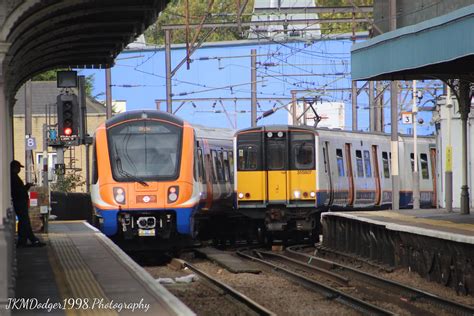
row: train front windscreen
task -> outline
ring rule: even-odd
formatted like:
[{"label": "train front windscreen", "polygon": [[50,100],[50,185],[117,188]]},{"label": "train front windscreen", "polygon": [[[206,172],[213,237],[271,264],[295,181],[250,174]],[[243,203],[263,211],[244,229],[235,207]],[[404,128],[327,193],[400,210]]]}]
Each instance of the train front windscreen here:
[{"label": "train front windscreen", "polygon": [[144,120],[139,120],[122,123],[109,128],[107,133],[112,171],[113,178],[119,182],[139,182],[143,184],[147,181],[166,181],[178,179],[181,152],[182,134],[182,128],[173,124],[162,121]]}]

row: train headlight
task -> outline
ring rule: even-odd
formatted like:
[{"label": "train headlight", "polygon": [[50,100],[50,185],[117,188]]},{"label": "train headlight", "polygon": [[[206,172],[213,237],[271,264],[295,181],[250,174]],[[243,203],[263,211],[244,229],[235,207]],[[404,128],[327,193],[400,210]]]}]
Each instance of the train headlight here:
[{"label": "train headlight", "polygon": [[119,204],[125,204],[125,192],[123,188],[119,187],[114,187],[113,190],[114,200]]},{"label": "train headlight", "polygon": [[268,132],[267,135],[268,139],[269,138],[273,137],[273,133],[272,132]]},{"label": "train headlight", "polygon": [[317,197],[316,196],[316,193],[313,191],[310,192],[310,197],[313,198]]},{"label": "train headlight", "polygon": [[244,193],[240,192],[239,194],[238,192],[238,197],[239,199],[243,199],[244,197]]},{"label": "train headlight", "polygon": [[168,203],[173,203],[177,201],[179,194],[179,187],[177,186],[173,186],[168,188]]},{"label": "train headlight", "polygon": [[295,190],[293,193],[295,198],[298,199],[302,198],[301,197],[301,192],[299,190]]},{"label": "train headlight", "polygon": [[283,131],[282,133],[281,131],[277,133],[277,135],[279,138],[283,137]]}]

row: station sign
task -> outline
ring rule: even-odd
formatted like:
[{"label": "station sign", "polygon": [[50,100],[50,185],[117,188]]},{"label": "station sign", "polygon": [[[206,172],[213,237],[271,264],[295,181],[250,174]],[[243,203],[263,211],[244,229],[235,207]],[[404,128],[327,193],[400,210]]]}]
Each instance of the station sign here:
[{"label": "station sign", "polygon": [[405,124],[413,124],[413,113],[411,112],[402,112],[401,115],[402,119],[402,123]]}]

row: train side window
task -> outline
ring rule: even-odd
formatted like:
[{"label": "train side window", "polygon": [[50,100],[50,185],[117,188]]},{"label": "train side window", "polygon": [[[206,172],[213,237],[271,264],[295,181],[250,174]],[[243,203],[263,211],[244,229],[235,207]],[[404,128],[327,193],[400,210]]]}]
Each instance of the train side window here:
[{"label": "train side window", "polygon": [[323,146],[323,159],[325,171],[325,173],[328,173],[327,166],[326,150],[325,146],[324,148]]},{"label": "train side window", "polygon": [[421,171],[422,179],[429,179],[429,173],[428,162],[428,158],[426,153],[422,153],[421,155],[420,153]]},{"label": "train side window", "polygon": [[414,172],[414,153],[412,153],[410,154],[411,168],[412,172]]},{"label": "train side window", "polygon": [[211,150],[211,160],[213,172],[213,183],[216,184],[218,183],[218,177],[217,160],[218,162],[217,154],[215,150]]},{"label": "train side window", "polygon": [[362,157],[362,153],[361,150],[356,150],[356,159],[357,173],[357,177],[362,178],[364,177],[364,169]]},{"label": "train side window", "polygon": [[228,165],[230,176],[231,183],[233,183],[234,171],[234,162],[233,151],[229,151],[228,154]]},{"label": "train side window", "polygon": [[383,168],[384,178],[390,178],[390,173],[388,157],[388,153],[386,152],[382,152],[382,160]]},{"label": "train side window", "polygon": [[342,149],[336,149],[336,155],[338,170],[338,174],[340,177],[344,177],[344,168],[343,153]]},{"label": "train side window", "polygon": [[224,178],[226,182],[229,182],[230,178],[229,163],[228,158],[228,154],[225,150],[224,152],[221,152],[221,157],[223,164],[223,168]]},{"label": "train side window", "polygon": [[203,159],[203,155],[202,150],[200,147],[197,152],[198,165],[198,169],[200,177],[202,183],[207,183]]},{"label": "train side window", "polygon": [[215,163],[216,167],[217,179],[219,183],[224,183],[225,178],[224,176],[224,172],[222,156],[222,152],[219,152],[219,154],[216,154],[215,157]]},{"label": "train side window", "polygon": [[238,170],[243,171],[250,171],[257,170],[258,157],[258,153],[257,148],[255,145],[241,145],[238,149]]},{"label": "train side window", "polygon": [[96,145],[95,138],[93,143],[92,150],[93,148],[92,158],[92,182],[93,184],[97,184],[98,180],[98,169],[97,158]]},{"label": "train side window", "polygon": [[364,161],[366,177],[368,178],[372,177],[371,166],[370,156],[370,152],[368,150],[364,150]]}]

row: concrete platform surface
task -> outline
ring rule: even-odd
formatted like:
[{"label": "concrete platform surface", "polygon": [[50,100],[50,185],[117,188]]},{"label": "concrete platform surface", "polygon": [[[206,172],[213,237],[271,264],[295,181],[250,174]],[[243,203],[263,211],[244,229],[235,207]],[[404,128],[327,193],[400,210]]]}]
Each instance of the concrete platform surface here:
[{"label": "concrete platform surface", "polygon": [[466,243],[474,244],[474,214],[464,215],[460,214],[458,209],[450,213],[443,209],[421,209],[417,210],[379,211],[341,212],[324,212],[322,216],[338,216],[361,221],[378,225],[383,225],[386,229],[417,234],[437,238]]},{"label": "concrete platform surface", "polygon": [[18,272],[16,284],[16,298],[10,301],[15,304],[10,309],[13,315],[195,315],[192,311],[156,281],[108,238],[86,222],[78,221],[74,222],[50,222],[49,233],[42,236],[47,245],[41,248],[19,248],[17,252]]}]

